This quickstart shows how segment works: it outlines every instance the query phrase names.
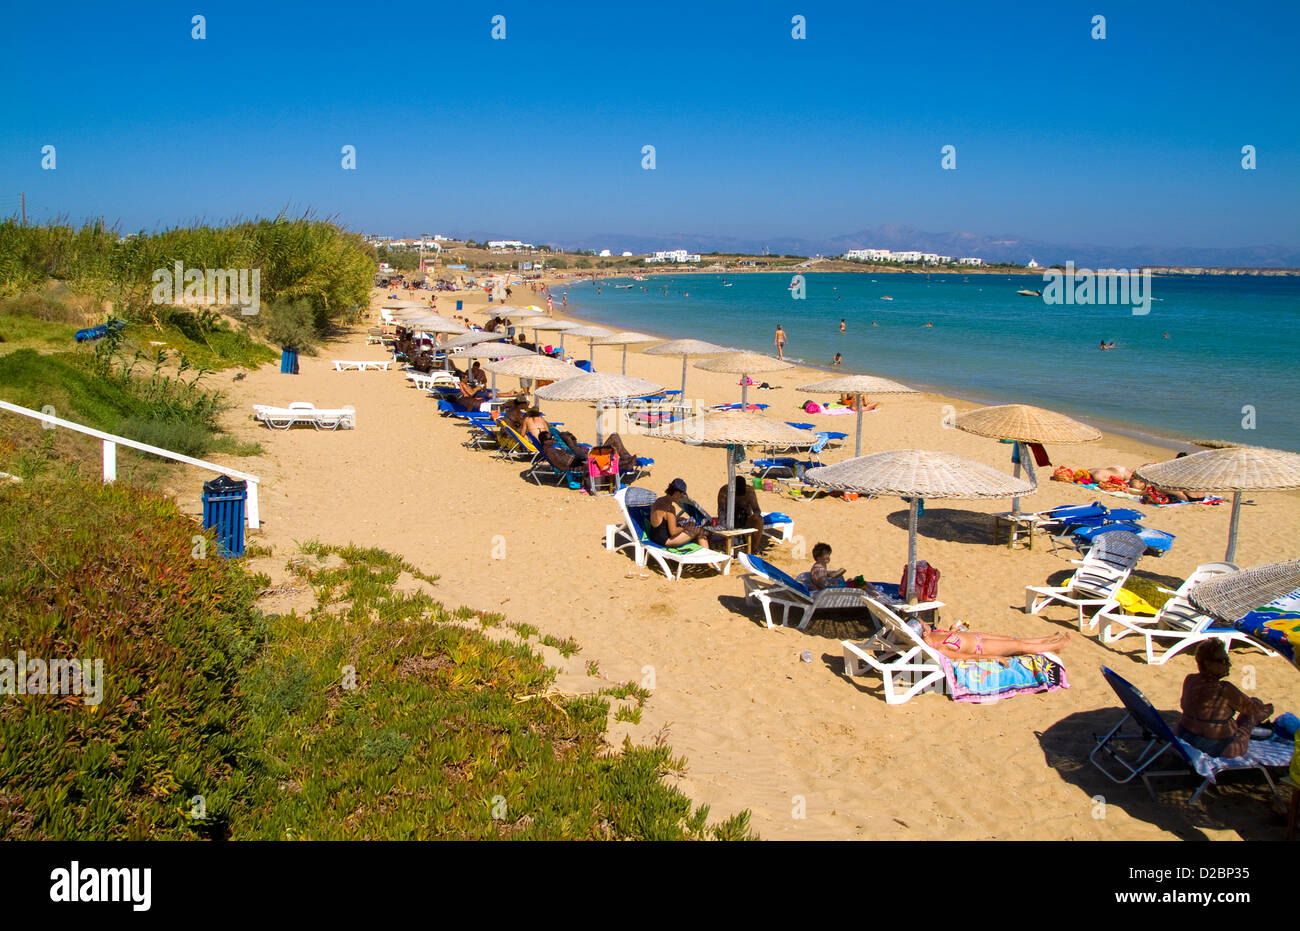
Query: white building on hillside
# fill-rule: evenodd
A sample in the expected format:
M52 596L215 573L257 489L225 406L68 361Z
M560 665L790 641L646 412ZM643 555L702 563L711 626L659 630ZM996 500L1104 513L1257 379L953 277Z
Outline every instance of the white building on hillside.
M893 261L908 263L920 262L923 254L918 251L905 251L893 253L891 257Z
M653 256L647 256L644 261L648 263L674 262L679 263L698 262L702 260L700 254L690 254L684 249L667 251L656 251Z
M608 249L604 249L599 252L599 257L610 257L612 252Z
M958 264L969 266L981 266L984 264L982 259L973 257L963 257L958 260Z
M890 250L874 249L859 249L855 250L849 250L844 256L845 259L852 260L877 261L889 261L892 257Z
M519 241L488 241L487 246L490 251L498 252L513 251L517 253L526 250L531 250L535 248L533 244L530 244Z
M1036 269L1041 267L1037 261L1031 257L1027 265L1028 268L1032 268Z

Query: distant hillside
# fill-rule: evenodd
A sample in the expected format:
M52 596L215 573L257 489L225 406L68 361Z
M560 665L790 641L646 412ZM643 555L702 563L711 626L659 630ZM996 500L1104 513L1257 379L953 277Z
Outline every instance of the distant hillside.
M894 250L915 250L959 257L976 256L991 262L1026 263L1032 258L1044 266L1072 260L1078 267L1135 267L1144 265L1177 266L1282 268L1300 266L1300 248L1271 245L1210 248L1142 245L1102 246L1091 244L1060 244L1003 235L996 236L965 232L932 233L898 225L883 225L846 234L819 238L778 237L767 239L704 236L688 233L654 236L620 233L601 233L573 240L549 243L564 250L609 249L616 255L625 250L639 254L682 247L693 252L759 253L764 247L773 254L814 255L841 255L851 249L873 247Z

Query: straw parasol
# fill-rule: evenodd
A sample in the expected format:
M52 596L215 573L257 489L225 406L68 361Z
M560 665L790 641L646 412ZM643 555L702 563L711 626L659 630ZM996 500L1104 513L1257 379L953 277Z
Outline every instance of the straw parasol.
M468 359L490 359L494 360L514 358L522 356L533 357L534 353L522 347L509 343L501 343L493 341L484 341L455 347L455 352L449 352L444 356L447 368L450 368L452 356ZM496 392L496 371L491 371L491 390L494 396Z
M439 345L444 349L450 349L472 345L485 342L504 340L507 336L504 332L470 331L454 337Z
M538 399L557 401L588 401L597 403L596 441L599 446L603 440L600 418L600 402L612 400L624 400L662 391L662 386L647 380L621 375L583 372L555 382L537 390Z
M558 330L560 337L560 351L564 352L564 336L565 330L575 330L581 325L569 320L555 320L554 317L546 317L546 320L540 324L533 324L533 338L536 339L539 330Z
M1103 434L1092 427L1055 412L1024 404L1014 404L980 408L959 415L956 420L957 428L976 435L1014 441L1016 450L1014 474L1019 477L1022 463L1033 488L1037 488L1032 452L1025 447L1030 443L1078 443L1099 440ZM1020 516L1019 496L1013 498L1012 516Z
M1300 589L1300 559L1252 568L1221 575L1194 586L1188 594L1191 602L1198 609L1222 621L1234 623L1250 612L1282 596Z
M793 447L809 447L817 441L817 436L812 431L802 430L748 411L740 410L715 412L700 414L684 423L681 438L687 444L725 447L727 455L728 499L724 527L729 530L734 526L735 484L735 465L734 448L753 445Z
M788 369L794 367L792 363L781 360L762 354L745 351L734 352L701 362L695 363L696 368L708 371L742 375L742 408L747 407L747 388L750 374Z
M871 375L848 375L825 380L796 388L799 392L826 394L853 394L855 398L857 429L855 441L855 456L861 456L862 421L863 413L863 396L869 394L892 394L917 393L914 389L895 381Z
M632 344L638 344L654 342L661 342L660 338L633 331L623 331L594 341L594 345L607 345L611 346L622 345L623 349L622 364L622 374L626 374L627 345Z
M806 481L828 487L867 494L910 497L907 587L910 601L915 604L916 535L919 498L958 499L1000 498L1027 493L1032 488L1027 481L1009 476L984 464L948 453L919 450L900 450L872 454L809 470L805 475Z
M1205 451L1157 464L1140 467L1137 472L1138 477L1163 489L1197 493L1211 493L1234 492L1225 562L1234 562L1242 494L1248 491L1282 490L1300 488L1300 454L1257 447L1232 447Z
M585 338L589 343L589 365L594 365L594 341L598 338L611 335L613 331L606 328L592 325L583 325L564 332L569 336Z
M685 400L685 396L688 357L692 355L710 356L723 354L732 350L700 340L692 339L679 339L644 350L645 354L668 355L682 355L682 363L681 399Z
M573 366L548 356L530 352L525 350L525 354L495 362L489 362L483 367L488 371L497 374L512 376L523 379L556 381L571 377L577 370Z

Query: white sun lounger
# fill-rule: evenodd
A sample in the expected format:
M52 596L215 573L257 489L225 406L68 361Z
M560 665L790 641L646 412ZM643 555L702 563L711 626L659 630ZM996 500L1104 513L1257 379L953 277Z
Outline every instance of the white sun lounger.
M862 676L870 668L882 674L886 703L900 705L922 691L943 687L945 672L942 655L930 646L890 608L875 599L867 598L863 601L880 627L871 639L859 644L843 640L845 675Z
M456 387L458 383L456 378L447 372L425 373L413 371L406 373L406 378L411 382L413 387L425 390L441 386Z
M687 565L712 567L725 575L729 573L731 558L728 554L703 548L687 552L676 552L649 541L642 523L629 509L636 508L638 514L652 505L657 498L654 492L637 486L626 486L614 496L622 512L624 523L620 525L612 524L606 526L606 548L609 552L632 547L637 566L646 566L649 559L653 559L669 580L680 580L682 571ZM676 575L671 571L669 563L677 563Z
M1098 618L1095 613L1090 622L1085 619L1084 608L1097 607L1098 613L1117 606L1116 594L1123 586L1146 548L1146 544L1135 534L1121 530L1098 534L1083 561L1072 560L1079 568L1063 586L1026 586L1025 613L1037 614L1048 604L1059 601L1077 609L1080 632L1087 625L1090 630L1097 628Z
M798 629L805 630L819 609L865 608L868 596L865 590L847 586L833 586L815 592L798 580L759 557L742 552L736 557L750 574L743 577L747 600L759 602L763 609L768 629L775 628L771 609L775 605L782 609L782 626L789 626L791 609L798 612Z
M371 360L361 361L333 360L334 370L338 372L353 370L361 371L374 370L388 371L389 367L393 364L391 360L383 361L375 361Z
M1102 640L1110 645L1132 634L1144 638L1146 660L1150 665L1161 665L1184 650L1206 640L1221 640L1227 649L1235 643L1256 647L1269 656L1279 655L1247 635L1231 627L1217 626L1215 619L1199 612L1190 603L1188 593L1194 586L1215 576L1237 571L1238 567L1230 563L1219 562L1200 565L1176 591L1160 590L1173 596L1153 615L1126 615L1117 604L1099 611L1096 619L1108 622L1102 631ZM1157 640L1168 643L1164 652L1156 655Z
M337 409L318 409L310 402L293 402L286 408L263 405L253 405L255 419L265 423L269 428L286 430L298 423L310 424L319 430L355 429L355 408L349 406Z

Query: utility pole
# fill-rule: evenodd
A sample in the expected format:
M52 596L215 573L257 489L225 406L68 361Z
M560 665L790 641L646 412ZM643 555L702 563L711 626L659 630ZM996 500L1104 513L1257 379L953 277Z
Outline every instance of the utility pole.
M25 229L26 225L25 198L25 192L20 192L21 203L22 221L22 225Z

